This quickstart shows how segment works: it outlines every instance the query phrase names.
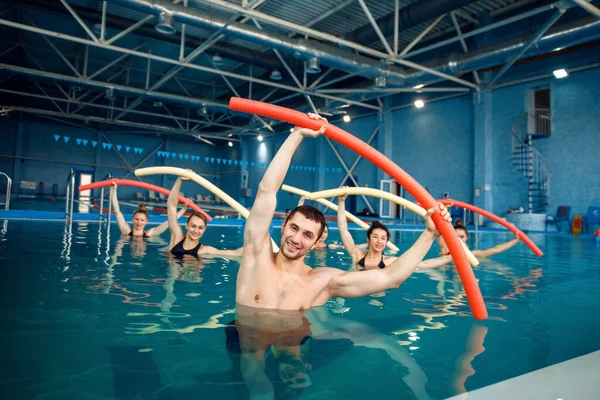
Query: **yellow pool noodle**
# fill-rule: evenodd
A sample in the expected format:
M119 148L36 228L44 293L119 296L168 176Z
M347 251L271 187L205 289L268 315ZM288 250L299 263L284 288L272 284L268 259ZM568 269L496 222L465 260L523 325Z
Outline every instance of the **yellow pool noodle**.
M250 212L248 210L222 190L207 180L196 173L182 168L164 166L150 167L138 169L135 170L135 176L142 176L162 174L174 175L186 178L196 183L205 188L218 197L240 214L240 215L246 219L248 218ZM272 239L271 239L274 252L278 252L279 248Z
M310 198L311 193L298 188L283 184L281 188L285 191L309 198ZM369 225L364 222L352 214L346 211L346 215L347 219L355 223L365 230L369 230ZM338 206L330 201L320 198L318 199L313 199L317 202L324 205L329 208L337 212ZM387 247L395 253L399 252L399 248L388 240Z
M332 189L309 193L305 197L312 200L321 199L327 197L335 197L346 194L349 195L364 195L376 197L393 202L414 212L422 217L426 215L427 211L418 205L403 198L384 191L372 188L354 187L346 187L344 188L340 188ZM477 258L473 255L464 242L461 242L471 265L476 266L480 264Z

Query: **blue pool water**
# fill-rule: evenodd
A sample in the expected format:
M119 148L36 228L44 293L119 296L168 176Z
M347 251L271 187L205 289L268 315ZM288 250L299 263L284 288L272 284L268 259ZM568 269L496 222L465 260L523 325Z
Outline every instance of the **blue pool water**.
M294 327L287 336L247 328L237 330L229 324L235 319L235 283L238 261L218 258L195 261L175 261L163 254L169 235L155 240L121 239L114 223L109 234L96 223L74 223L70 233L63 222L9 221L1 225L0 242L0 346L4 361L0 367L0 399L136 399L249 398L249 389L255 398L302 399L381 399L442 398L479 388L600 349L600 302L596 299L600 289L600 251L588 237L531 235L546 255L537 259L523 244L481 263L476 272L491 318L479 323L472 318L456 273L451 267L414 275L399 288L382 296L334 301L303 316L285 315L282 319L302 321L305 327ZM202 242L214 246L232 248L242 244L240 227L210 227ZM343 250L329 250L308 256L308 264L344 267L350 260ZM264 339L278 341L280 347L263 358L245 351L249 340L257 343ZM485 248L510 239L509 234L487 234L472 235L471 248ZM393 233L403 250L417 238L418 232ZM365 232L353 231L357 241L362 242ZM331 231L330 238L338 241L337 231ZM429 256L438 252L435 245Z

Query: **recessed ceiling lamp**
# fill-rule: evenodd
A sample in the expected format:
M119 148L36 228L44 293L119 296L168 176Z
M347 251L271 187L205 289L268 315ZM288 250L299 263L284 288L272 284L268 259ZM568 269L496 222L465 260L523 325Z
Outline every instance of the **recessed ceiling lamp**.
M212 61L214 65L218 67L222 67L223 65L223 61L222 57L218 54L216 54L212 57Z
M282 76L281 72L277 69L275 69L271 72L270 77L270 79L273 80L278 81L282 80Z

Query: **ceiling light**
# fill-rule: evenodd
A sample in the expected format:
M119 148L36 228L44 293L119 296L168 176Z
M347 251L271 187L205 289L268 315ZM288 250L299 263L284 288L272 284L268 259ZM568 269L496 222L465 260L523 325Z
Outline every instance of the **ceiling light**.
M227 135L227 137L231 137L234 135L231 133Z
M263 137L262 135L258 135L257 140L258 138L258 141L262 142L264 138Z
M564 69L559 69L553 71L554 76L558 79L562 79L567 77L569 76L568 72Z
M424 101L419 99L414 102L415 107L419 108L423 108L425 104Z
M316 74L321 72L319 59L315 57L316 58L310 58L306 66L306 73L309 74Z
M349 122L351 121L351 117L348 115L344 115L343 117L343 121L345 122Z
M159 14L158 20L155 26L155 30L159 32L168 35L173 35L176 31L173 25L173 14L165 11L164 11Z
M198 115L203 116L209 115L208 114L208 112L206 106L202 106L201 108L197 110Z
M212 60L213 64L217 67L219 67L223 66L223 61L222 57L218 54L215 54L212 58Z
M273 80L278 81L282 80L282 76L280 71L278 69L274 69L271 73L270 75L270 79Z
M163 106L163 103L160 101L155 101L153 104L154 107L159 108Z
M293 133L294 132L294 128L292 128L294 127L290 128L290 133Z
M424 87L426 85L422 84L419 84L415 86L414 85L413 89L420 89Z
M229 140L228 145L229 147L233 147L233 143L230 141Z

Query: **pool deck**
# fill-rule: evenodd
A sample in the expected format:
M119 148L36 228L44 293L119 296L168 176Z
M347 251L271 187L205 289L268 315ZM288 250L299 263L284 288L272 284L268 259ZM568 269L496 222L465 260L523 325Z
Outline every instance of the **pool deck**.
M449 398L448 400L503 400L507 399L516 400L545 399L550 400L568 400L572 399L583 400L597 400L600 396L600 350L592 353L541 369L479 389Z

